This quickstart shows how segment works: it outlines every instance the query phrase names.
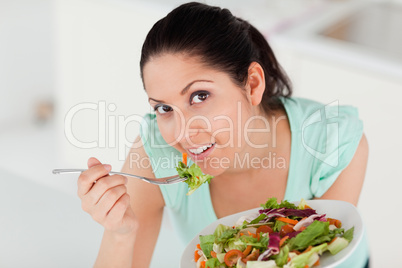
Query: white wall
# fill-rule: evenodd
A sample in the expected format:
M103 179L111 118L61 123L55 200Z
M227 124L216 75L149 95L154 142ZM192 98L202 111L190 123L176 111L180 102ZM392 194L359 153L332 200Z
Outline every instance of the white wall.
M367 228L371 252L371 264L375 267L394 267L396 257L383 258L384 255L397 256L400 251L398 243L402 238L399 233L394 233L388 237L383 235L378 228L379 221L375 211L385 215L393 215L393 221L398 222L402 221L402 216L395 212L399 203L398 198L402 184L399 168L400 156L402 149L402 142L400 135L402 128L400 117L402 113L400 102L402 95L402 62L396 59L390 60L380 51L373 51L363 46L359 46L315 36L313 26L303 34L308 27L296 29L280 36L275 37L271 40L279 59L289 74L294 85L295 95L316 100L328 104L338 100L340 105L351 105L359 108L359 115L364 125L364 132L367 137L369 145L369 160L364 184L358 206ZM315 28L325 27L322 23Z
M0 132L3 132L12 125L13 126L18 122L26 122L33 119L34 107L35 101L43 99L51 99L54 87L53 65L51 54L53 47L51 43L51 0L0 0Z
M55 0L55 18L57 31L56 42L57 72L57 91L56 98L59 145L62 153L62 162L71 167L85 167L87 159L91 156L99 157L102 161L112 164L114 170L119 170L134 138L138 135L139 123L140 118L149 108L146 97L140 77L139 62L142 43L148 31L156 20L165 14L161 9L157 9L150 5L140 5L135 1L73 0ZM83 103L91 103L95 110L88 109L78 111L72 121L73 138L65 136L65 117L72 108ZM95 142L93 147L87 143ZM81 146L77 141L86 143Z
M168 12L147 3L140 4L136 1L76 0L55 0L56 44L57 70L56 115L58 144L61 155L60 163L67 167L77 167L86 168L86 161L91 156L98 157L101 161L112 164L114 170L119 171L134 138L138 135L140 116L150 110L140 77L139 61L142 44L148 31L156 21ZM181 248L165 214L163 220L163 226L154 253L154 257L151 267L178 267L181 252ZM77 112L72 122L73 133L79 141L88 143L93 141L97 142L95 148L84 149L71 143L66 137L64 131L65 127L64 123L66 115L74 106L89 102L96 106L94 110L87 109ZM75 194L76 190L75 180L70 180L75 184L68 184L69 192ZM117 109L109 109L109 104L114 104ZM114 140L121 142L113 144ZM107 119L98 121L102 117ZM119 123L119 118L124 119ZM106 126L107 131L103 132Z

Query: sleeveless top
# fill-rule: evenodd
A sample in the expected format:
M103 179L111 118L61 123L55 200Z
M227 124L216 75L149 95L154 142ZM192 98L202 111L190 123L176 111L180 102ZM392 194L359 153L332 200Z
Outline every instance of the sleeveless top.
M307 200L317 197L321 197L331 186L342 171L351 161L362 137L363 131L363 123L358 117L358 112L356 108L351 106L340 106L335 103L325 105L311 100L300 98L281 98L289 121L291 133L291 150L287 184L284 199L290 201L299 201L303 198ZM191 195L187 196L188 189L185 183L160 186L170 220L178 236L185 245L191 241L201 230L211 223L217 220L211 200L208 183L204 184ZM166 144L159 131L155 114L145 114L140 129L140 135L146 152L150 159L154 174L157 178L178 174L175 168L182 154L172 147ZM368 258L368 248L366 234L356 251L343 267L363 267ZM189 159L189 164L193 163Z

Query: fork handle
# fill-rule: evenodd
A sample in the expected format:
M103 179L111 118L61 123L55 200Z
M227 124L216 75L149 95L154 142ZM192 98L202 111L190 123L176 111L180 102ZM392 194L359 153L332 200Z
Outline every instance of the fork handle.
M86 170L84 169L55 169L51 172L54 174L61 174L76 173L81 173Z
M54 174L61 174L78 173L83 173L81 172L86 171L86 169L55 169L51 172ZM131 177L135 177L140 179L144 179L143 177L131 174L120 172L111 171L108 173L112 175L117 174Z

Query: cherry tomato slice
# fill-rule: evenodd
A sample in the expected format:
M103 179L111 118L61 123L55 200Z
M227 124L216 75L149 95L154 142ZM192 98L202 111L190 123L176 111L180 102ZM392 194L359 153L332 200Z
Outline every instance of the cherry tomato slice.
M232 267L236 265L239 258L243 258L244 256L242 251L236 249L232 249L226 253L224 257L224 261L227 266Z
M260 232L265 233L272 233L273 231L271 227L270 229L270 227L266 225L261 225L263 226L259 226L256 231L256 234L259 234Z
M280 232L280 236L283 237L287 235L289 233L294 232L294 228L293 230L294 225L288 224L283 226L282 227Z

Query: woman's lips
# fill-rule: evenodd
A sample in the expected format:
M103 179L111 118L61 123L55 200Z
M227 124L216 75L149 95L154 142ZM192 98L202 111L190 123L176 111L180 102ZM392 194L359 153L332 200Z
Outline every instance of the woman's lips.
M195 154L189 151L188 152L189 156L194 160L196 161L197 160L201 160L203 159L212 153L212 152L215 147L216 143L213 143L211 147L207 148L206 150L199 154Z

